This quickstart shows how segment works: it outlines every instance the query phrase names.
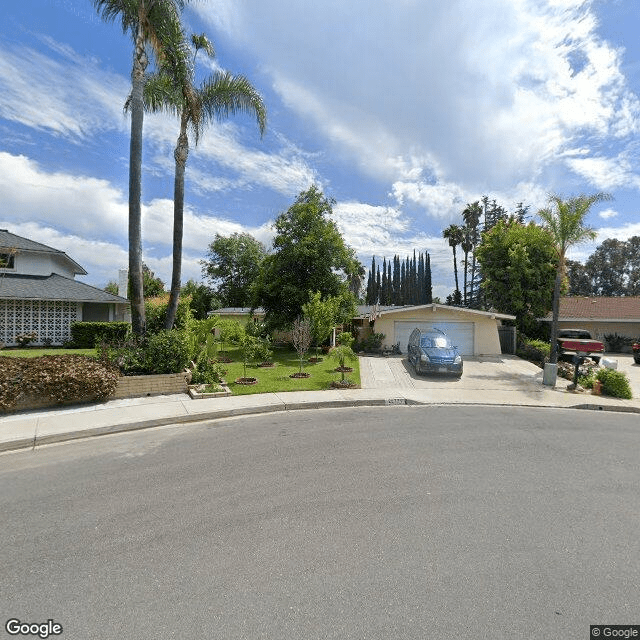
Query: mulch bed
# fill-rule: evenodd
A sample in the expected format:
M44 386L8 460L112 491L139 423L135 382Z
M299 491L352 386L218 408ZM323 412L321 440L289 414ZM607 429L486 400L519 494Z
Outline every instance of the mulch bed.
M297 372L299 373L294 373L289 376L290 378L294 378L298 379L303 378L308 378L312 375L310 373L302 372Z
M246 385L252 385L257 383L258 382L257 378L249 377L242 377L235 380L236 385L237 384Z
M334 370L337 372L345 372L345 373L349 372L353 372L353 368L344 366L346 367L338 367Z

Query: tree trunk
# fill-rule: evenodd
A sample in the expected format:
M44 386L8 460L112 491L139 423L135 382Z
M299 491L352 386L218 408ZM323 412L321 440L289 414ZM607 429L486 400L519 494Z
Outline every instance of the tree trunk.
M128 223L129 247L129 275L131 286L131 300L132 328L135 335L144 336L146 329L146 323L144 301L142 263L141 178L142 156L142 141L144 110L143 99L144 75L148 61L144 46L144 39L141 26L139 27L136 40L132 76L130 153L129 180L129 219Z
M552 308L551 339L550 361L553 365L557 363L557 344L558 330L559 310L562 275L562 267L559 266L556 276L554 290Z
M464 289L463 302L464 306L467 306L467 276L468 254L469 252L465 250L464 255L465 256L464 261Z
M181 129L176 148L174 152L175 164L174 195L173 253L173 259L170 295L164 328L168 330L172 329L175 321L180 293L183 231L184 197L184 177L189 148L187 130L187 117L183 114L181 120Z
M458 272L457 264L456 249L454 245L453 250L454 272L455 281L455 285L456 291L459 291Z

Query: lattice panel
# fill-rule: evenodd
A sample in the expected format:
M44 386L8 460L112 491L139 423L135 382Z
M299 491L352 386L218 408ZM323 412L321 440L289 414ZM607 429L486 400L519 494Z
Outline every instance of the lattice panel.
M15 336L20 334L36 332L38 336L37 343L41 343L46 339L50 338L53 344L61 344L70 338L70 324L78 319L78 303L66 301L35 301L13 300L0 300L0 341L7 345L16 345Z

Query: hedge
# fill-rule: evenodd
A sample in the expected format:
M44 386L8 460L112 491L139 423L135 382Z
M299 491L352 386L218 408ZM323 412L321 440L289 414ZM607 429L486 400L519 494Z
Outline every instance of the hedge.
M71 338L73 345L77 348L92 348L102 341L113 342L117 342L125 340L130 329L130 324L126 322L73 322L71 325Z

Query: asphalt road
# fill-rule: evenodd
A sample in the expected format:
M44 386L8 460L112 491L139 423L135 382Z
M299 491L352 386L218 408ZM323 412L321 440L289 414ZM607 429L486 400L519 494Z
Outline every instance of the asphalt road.
M401 407L299 411L111 436L0 456L0 637L10 637L3 627L10 617L33 624L51 619L63 627L62 639L248 638L299 639L589 638L589 624L640 624L640 423L637 415L568 410L474 407Z

